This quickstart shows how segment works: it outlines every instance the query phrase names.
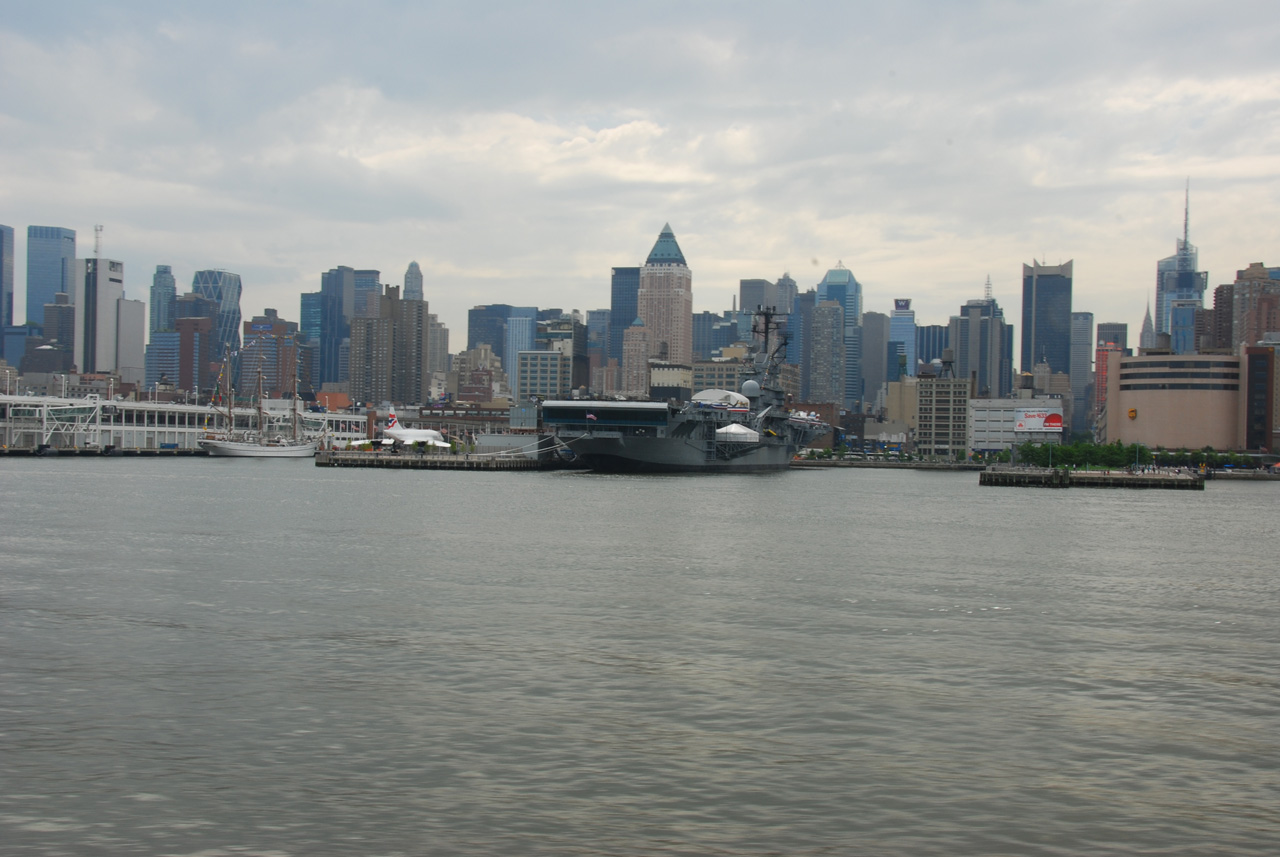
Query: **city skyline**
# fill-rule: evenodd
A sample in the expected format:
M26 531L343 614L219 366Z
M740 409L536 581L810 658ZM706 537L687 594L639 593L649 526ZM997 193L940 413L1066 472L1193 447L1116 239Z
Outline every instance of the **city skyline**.
M1192 241L1213 288L1253 261L1269 263L1277 208L1277 62L1266 49L1280 27L1262 4L1230 3L1209 18L1192 6L976 8L910 4L889 9L816 3L780 16L770 6L709 4L682 10L675 31L623 6L568 13L370 6L355 20L231 3L213 10L142 3L112 12L72 2L49 10L26 7L0 25L0 69L13 84L0 93L0 123L12 130L0 159L0 219L22 240L28 225L60 225L88 237L94 223L105 223L103 255L126 263L128 296L143 299L156 264L171 265L180 285L198 270L225 269L242 275L246 317L269 307L296 318L299 298L335 265L381 270L393 286L416 259L433 313L461 332L470 306L498 303L592 309L608 306L611 269L641 264L655 229L670 221L697 279L693 310L723 311L744 278L776 279L788 271L804 291L842 260L864 288L864 311L889 312L896 297L910 297L921 321L943 323L992 278L994 298L1016 313L1022 263L1076 261L1074 307L1137 329L1153 292L1154 268L1182 234L1185 180L1191 177ZM344 54L378 47L380 63L333 65L325 60L340 47ZM15 307L25 319L25 247L15 247ZM186 59L212 51L220 57L214 66Z

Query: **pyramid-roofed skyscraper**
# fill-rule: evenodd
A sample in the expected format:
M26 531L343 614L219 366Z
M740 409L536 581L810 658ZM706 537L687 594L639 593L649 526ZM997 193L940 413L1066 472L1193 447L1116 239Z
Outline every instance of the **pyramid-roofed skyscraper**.
M640 271L640 281L637 299L637 313L648 332L651 357L670 363L692 366L693 346L692 275L670 225L666 223Z

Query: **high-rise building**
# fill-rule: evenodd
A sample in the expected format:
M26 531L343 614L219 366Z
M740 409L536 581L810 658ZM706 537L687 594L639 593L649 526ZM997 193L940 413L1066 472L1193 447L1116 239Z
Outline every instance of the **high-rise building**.
M386 401L403 404L419 404L430 400L431 379L428 306L426 301L401 300L399 287L387 286L377 302L366 301L366 312L376 306L377 314L352 319L350 342L350 395L353 401L377 405Z
M526 316L514 317L507 318L503 349L503 355L509 355L513 358L522 351L533 351L537 327L536 317ZM508 375L513 378L515 374L515 368L513 364L508 370ZM508 368L507 364L513 361L508 359L504 364L504 368Z
M376 305L382 294L380 271L371 269L353 270L353 317L371 317L377 315Z
M170 331L174 329L176 292L176 281L170 265L157 265L150 293L150 323L149 330L151 334L163 331Z
M1139 340L1139 345L1140 349L1154 348L1156 345L1156 332L1154 326L1149 303L1148 303L1141 328Z
M1107 344L1116 346L1122 351L1127 350L1127 323L1115 323L1099 322L1096 329L1096 338L1099 345Z
M647 397L649 393L650 383L649 357L651 348L647 329L640 318L636 318L624 333L623 360L621 366L621 384L623 393L630 396Z
M429 332L429 343L428 368L432 372L448 372L450 363L449 350L449 331L446 325L440 322L435 314L428 314Z
M72 302L75 308L75 331L74 362L80 373L87 374L116 371L118 303L124 296L123 263L115 260L90 258L76 260L76 274Z
M1012 392L1012 379L1013 327L1006 323L1002 310L995 299L989 295L981 299L969 300L950 321L950 347L953 353L955 377L963 379L968 378L974 380L974 391L977 398L1007 398Z
M424 300L423 283L423 276L419 264L415 261L411 261L404 276L404 300Z
M42 325L44 304L54 303L54 295L60 292L75 294L76 264L76 231L59 227L29 226L27 238L27 289L26 293L27 319Z
M623 361L623 343L626 330L632 325L637 317L637 305L640 277L640 267L616 267L611 269L611 293L609 346L608 357L616 361L620 367Z
M14 275L14 231L12 227L0 224L0 327L13 325Z
M472 351L483 345L488 345L495 357L502 359L504 350L506 322L510 316L513 307L506 304L492 304L473 307L468 312L468 329L467 350Z
M1193 354L1198 352L1199 346L1197 331L1198 326L1197 321L1204 314L1201 300L1173 298L1170 302L1169 318L1170 322L1169 334L1171 351L1175 354Z
M643 320L649 338L650 356L667 363L691 367L693 362L692 307L692 275L670 225L666 223L640 271L640 282L637 294L637 317Z
M840 261L835 268L828 270L817 286L816 302L835 301L842 307L845 326L850 327L860 325L862 313L862 287L849 270Z
M1196 271L1198 264L1198 249L1189 242L1189 188L1184 213L1184 236L1176 241L1176 253L1157 262L1155 333L1160 334L1172 334L1172 310L1174 301L1193 302L1203 307L1203 300L1208 281L1208 273Z
M1094 385L1092 362L1096 347L1093 326L1093 314L1088 312L1072 312L1071 317L1071 345L1069 373L1072 402L1072 420L1071 429L1073 433L1086 432L1090 429L1089 420L1092 405Z
M815 403L828 403L843 404L845 399L845 336L844 309L836 299L819 302L813 309L810 331L810 357L808 401Z
M863 313L862 334L862 360L863 396L866 403L874 407L881 405L881 399L887 379L887 349L890 336L890 317L882 313L869 311Z
M911 299L900 299L894 299L894 308L890 317L890 326L889 341L902 343L902 354L905 358L903 375L912 377L916 376L918 358L916 349L917 343L915 314L911 307Z
M73 351L75 338L75 309L71 302L71 296L65 293L59 293L54 296L54 301L44 307L45 323L43 329L43 336L47 342L70 353Z
M241 318L240 302L242 290L241 277L237 274L222 270L203 270L196 272L193 278L192 291L218 304L218 311L215 321L215 349L213 355L214 361L222 361L228 351L239 351L241 342Z
M1073 276L1073 260L1057 266L1042 265L1034 259L1032 265L1023 265L1021 370L1028 371L1041 362L1047 363L1053 373L1069 374L1070 369L1071 341L1071 315Z
M1216 287L1214 298L1215 346L1237 352L1242 345L1254 345L1275 329L1270 327L1274 301L1280 297L1280 268L1268 268L1264 263L1251 263L1246 269L1238 270L1234 283Z
M916 330L916 356L919 363L929 364L936 360L942 360L944 350L950 347L949 342L949 325L917 325Z
M247 389L251 384L256 386L258 373L262 374L263 392L272 398L290 397L299 386L298 339L300 335L298 324L280 319L276 310L267 308L262 315L254 317L243 324L243 345L240 362L241 386Z

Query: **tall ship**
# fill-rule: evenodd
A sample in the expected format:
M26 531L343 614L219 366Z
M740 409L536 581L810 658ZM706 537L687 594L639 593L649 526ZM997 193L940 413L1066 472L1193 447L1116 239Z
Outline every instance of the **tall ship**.
M752 472L784 470L801 449L831 429L813 414L789 409L777 375L786 343L772 310L764 309L757 313L753 329L758 344L738 390L703 390L682 405L659 402L572 400L550 400L542 404L542 423L578 461L593 470L611 472Z
M256 401L257 419L257 430L235 432L234 397L229 388L229 370L224 365L223 378L224 396L227 406L225 416L225 430L220 433L210 433L196 441L210 456L265 458L314 458L318 445L318 440L299 437L298 401L295 394L290 400L291 422L287 436L282 430L273 430L264 403L262 371L258 372Z

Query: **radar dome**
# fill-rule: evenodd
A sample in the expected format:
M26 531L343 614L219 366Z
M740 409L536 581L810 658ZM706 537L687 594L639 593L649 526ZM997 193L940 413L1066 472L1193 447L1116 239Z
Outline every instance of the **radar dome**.
M749 398L757 398L760 394L760 387L758 382L752 379L749 379L743 383L741 390L743 395Z

